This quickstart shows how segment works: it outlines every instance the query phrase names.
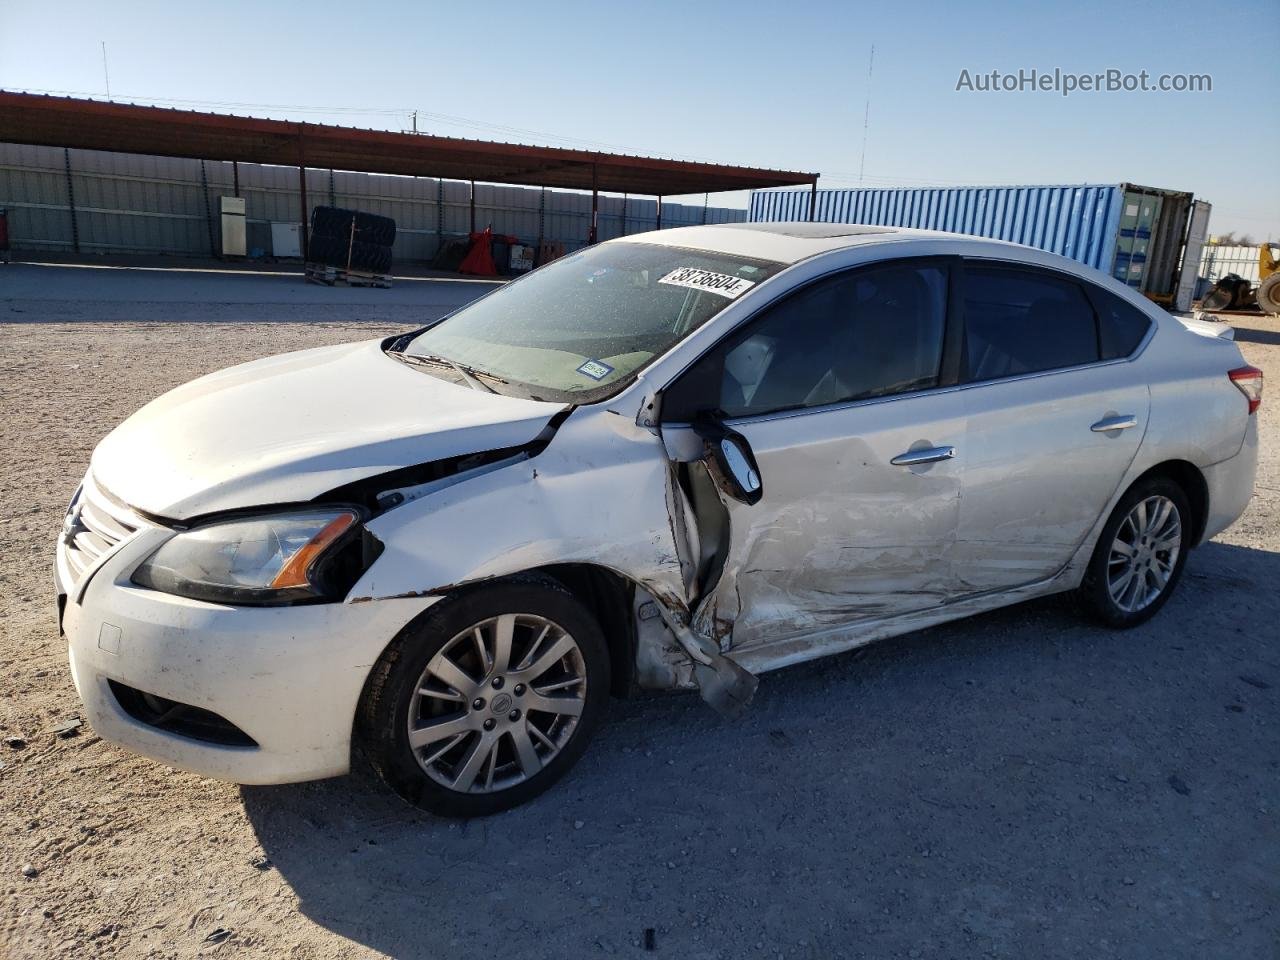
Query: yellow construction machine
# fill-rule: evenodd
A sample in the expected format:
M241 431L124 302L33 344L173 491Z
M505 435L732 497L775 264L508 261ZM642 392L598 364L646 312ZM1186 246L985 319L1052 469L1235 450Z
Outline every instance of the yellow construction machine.
M1201 309L1209 311L1230 311L1246 309L1255 304L1263 312L1274 315L1280 315L1280 260L1272 252L1270 244L1262 243L1259 247L1259 285L1254 289L1247 279L1233 273L1222 277L1208 292L1201 303Z
M1259 267L1260 284L1255 292L1256 303L1264 312L1274 315L1280 315L1280 261L1272 254L1270 244L1263 242L1260 246Z

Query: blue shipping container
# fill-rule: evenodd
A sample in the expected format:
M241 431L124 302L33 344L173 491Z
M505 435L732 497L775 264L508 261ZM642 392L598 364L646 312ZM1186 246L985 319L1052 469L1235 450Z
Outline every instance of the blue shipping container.
M1192 195L1125 184L1099 185L862 189L823 189L817 191L814 220L947 231L1020 243L1062 255L1109 273L1137 288L1158 296L1171 293ZM752 191L749 221L809 220L810 190ZM1153 243L1153 256L1147 257L1147 240Z

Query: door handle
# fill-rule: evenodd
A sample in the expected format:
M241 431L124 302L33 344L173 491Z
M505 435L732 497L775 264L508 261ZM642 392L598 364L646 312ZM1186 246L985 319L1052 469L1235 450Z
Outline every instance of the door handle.
M896 456L889 462L893 465L910 466L924 464L952 459L957 455L954 446L941 446L910 451Z
M1104 418L1091 425L1091 430L1096 433L1103 433L1113 431L1119 431L1137 426L1137 418L1133 415L1118 415Z

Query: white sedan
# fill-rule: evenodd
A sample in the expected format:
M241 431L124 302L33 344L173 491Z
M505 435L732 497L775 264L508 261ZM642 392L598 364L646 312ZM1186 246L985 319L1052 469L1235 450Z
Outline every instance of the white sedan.
M102 440L69 509L55 558L59 607L75 684L101 736L176 767L243 783L278 783L344 774L357 747L403 798L442 815L475 816L509 807L544 791L576 761L614 695L638 689L694 689L728 715L748 705L759 673L1038 596L1074 590L1102 624L1128 628L1156 614L1177 584L1190 549L1233 523L1252 495L1263 377L1216 328L1171 317L1116 280L1054 255L1010 244L943 234L829 224L753 224L675 229L607 242L559 260L412 334L261 359L196 380L150 403Z

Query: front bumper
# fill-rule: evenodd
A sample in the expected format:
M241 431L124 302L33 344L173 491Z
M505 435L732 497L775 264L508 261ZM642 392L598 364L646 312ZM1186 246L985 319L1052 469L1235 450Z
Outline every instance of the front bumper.
M58 565L57 579L72 675L90 724L102 738L179 769L238 783L267 784L307 780L343 774L349 769L352 729L360 694L371 667L400 629L439 598L427 597L283 607L234 607L191 600L133 586L128 580L135 566L171 534L165 530L145 528L118 548L77 583L69 582L64 563ZM248 735L257 746L235 746L196 739L147 723L126 712L108 681L217 714Z

